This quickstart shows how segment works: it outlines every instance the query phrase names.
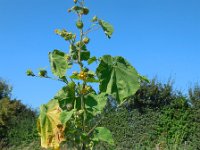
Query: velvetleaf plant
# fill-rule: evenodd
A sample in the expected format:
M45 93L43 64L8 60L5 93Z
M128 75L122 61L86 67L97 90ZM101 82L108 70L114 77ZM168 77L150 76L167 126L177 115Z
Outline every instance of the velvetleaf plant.
M38 120L38 128L41 139L41 146L47 148L60 149L62 143L66 143L75 149L81 150L92 149L99 141L106 142L111 146L114 146L114 141L112 137L112 133L106 127L99 126L99 121L96 119L101 119L105 107L108 101L108 97L112 97L116 102L119 108L129 97L134 95L139 88L141 80L145 80L144 76L140 76L132 65L122 57L113 57L109 55L105 55L99 58L90 56L90 51L86 48L90 41L88 34L97 29L102 28L105 34L109 39L112 36L114 29L109 23L94 16L91 21L91 27L85 30L82 18L89 13L89 9L85 5L84 0L74 0L74 6L67 11L69 12L77 14L76 28L77 27L79 36L72 32L70 32L64 29L60 30L55 30L55 33L60 36L69 43L69 51L68 53L58 50L54 50L49 53L49 59L52 72L56 77L56 80L63 82L66 85L46 104L40 106L40 114ZM30 76L55 79L48 76L46 69L40 69L39 74L35 75L31 70L27 70L27 75ZM75 71L70 75L66 74L67 70L72 68L76 64L80 67L79 71ZM89 65L97 61L97 66L95 72L89 69ZM99 90L97 93L92 86L93 83L99 83ZM91 126L95 119L95 125Z

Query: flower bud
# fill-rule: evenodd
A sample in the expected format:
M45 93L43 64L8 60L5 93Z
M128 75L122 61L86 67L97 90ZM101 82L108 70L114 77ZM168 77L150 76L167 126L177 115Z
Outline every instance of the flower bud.
M71 103L70 103L66 105L66 107L68 111L72 110L73 107Z
M40 70L38 75L41 77L46 77L47 75L47 71L43 69Z
M87 44L89 43L90 39L87 37L86 36L83 40L84 43Z
M33 70L27 70L26 72L27 76L35 76L33 72L31 71Z
M89 9L85 7L83 9L83 14L86 15L89 13Z
M78 21L77 20L76 25L78 29L82 29L83 27L84 26L82 21Z
M94 22L98 21L98 17L96 16L95 15L92 19L92 22Z

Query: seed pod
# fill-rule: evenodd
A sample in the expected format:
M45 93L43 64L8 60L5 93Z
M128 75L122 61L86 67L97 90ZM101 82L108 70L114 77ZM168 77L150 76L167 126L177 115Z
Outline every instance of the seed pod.
M72 110L73 107L71 103L70 103L66 105L66 107L68 111Z
M76 25L78 29L82 29L84 25L83 26L83 22L79 20L79 21L76 22Z
M78 6L74 6L70 9L76 11L80 10L80 7Z
M78 43L77 41L75 45L80 48L81 48L86 44L84 42L80 41L78 41Z
M74 0L75 5L76 4L78 0Z
M89 43L90 39L87 37L86 36L83 40L84 43L87 44Z
M77 112L77 116L78 114L79 116L83 114L84 112L84 110L80 110Z
M92 22L94 22L98 21L98 17L96 16L95 15L92 19Z
M69 14L72 10L70 9L69 9L67 10Z
M33 70L27 70L26 72L27 76L35 76L33 72L31 71Z
M47 71L42 69L39 71L39 76L42 77L46 77L47 75Z
M86 15L89 13L89 9L85 7L83 9L83 14Z

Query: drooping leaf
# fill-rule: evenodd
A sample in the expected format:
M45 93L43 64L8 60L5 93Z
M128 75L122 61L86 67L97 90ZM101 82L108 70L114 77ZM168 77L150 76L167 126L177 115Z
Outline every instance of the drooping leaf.
M49 60L51 65L51 69L54 75L59 76L57 77L62 78L64 76L65 76L67 69L71 67L67 61L66 59L68 56L67 54L63 52L58 50L54 50L54 51L49 53Z
M101 141L106 142L111 145L114 146L114 141L112 135L112 134L109 129L108 129L104 127L99 127L95 128L93 135L93 141Z
M104 31L104 32L108 38L111 38L112 34L113 34L114 30L113 26L107 22L106 22L103 20L99 20L99 24L102 28Z
M67 104L71 104L73 105L75 98L75 86L76 86L74 82L69 82L67 86L65 86L58 92L54 98L58 100L59 104L59 105L62 109L66 109Z
M101 113L105 107L107 102L107 95L106 93L102 93L97 95L95 93L91 93L89 94L84 97L87 110L94 116Z
M54 99L53 99L46 104L45 104L40 107L40 114L38 120L38 125L39 133L41 137L41 146L45 148L53 148L55 149L59 147L61 142L65 141L64 134L64 132L65 126L62 125L60 120L60 116L61 110L59 107L58 101Z
M145 82L150 83L149 79L145 76L143 76L139 75L140 81L143 82L141 81Z
M88 59L88 63L89 65L98 60L97 59L94 55L94 57L92 57Z
M70 111L62 111L60 115L60 120L63 125L65 125L71 118L75 110L74 109Z
M122 57L111 57L110 55L106 55L102 57L99 65L96 71L96 73L98 77L100 80L100 91L102 92L106 92L106 93L111 95L117 100L118 104L120 104L124 102L125 98L130 97L128 96L134 95L139 88L140 86L139 81L139 77L137 72L134 67L133 67Z

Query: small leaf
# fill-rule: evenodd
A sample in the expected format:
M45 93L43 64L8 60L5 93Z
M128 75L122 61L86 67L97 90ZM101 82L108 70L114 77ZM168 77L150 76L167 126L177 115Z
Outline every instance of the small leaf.
M87 61L90 57L90 52L88 51L82 51L81 54L81 60L83 60Z
M144 81L145 82L150 83L149 79L145 76L143 76L139 75L140 81Z
M70 111L62 111L60 115L60 120L63 125L65 125L71 118L75 110L74 109Z
M67 105L68 104L72 104L72 106L75 100L75 83L73 82L69 82L67 86L65 86L58 92L54 98L55 99L57 99L59 103L59 106L63 109L65 109Z
M62 78L64 76L65 76L67 69L71 67L66 60L67 54L63 52L58 50L54 50L54 51L49 53L49 60L51 65L51 69L54 75L59 76L57 77Z
M93 62L97 61L97 58L94 56L88 59L88 65L92 64Z
M85 99L86 109L87 107L88 111L91 111L89 112L93 114L93 116L94 116L101 113L105 107L107 102L107 95L106 93L102 93L97 95L93 93L91 93L84 97Z
M95 128L93 136L93 141L101 141L106 142L111 145L114 146L114 141L112 135L112 133L107 128L103 127L98 127L96 128Z
M113 26L107 22L106 22L103 20L99 20L99 24L102 28L103 29L105 34L106 34L108 38L111 38L112 34L113 34L114 30Z

